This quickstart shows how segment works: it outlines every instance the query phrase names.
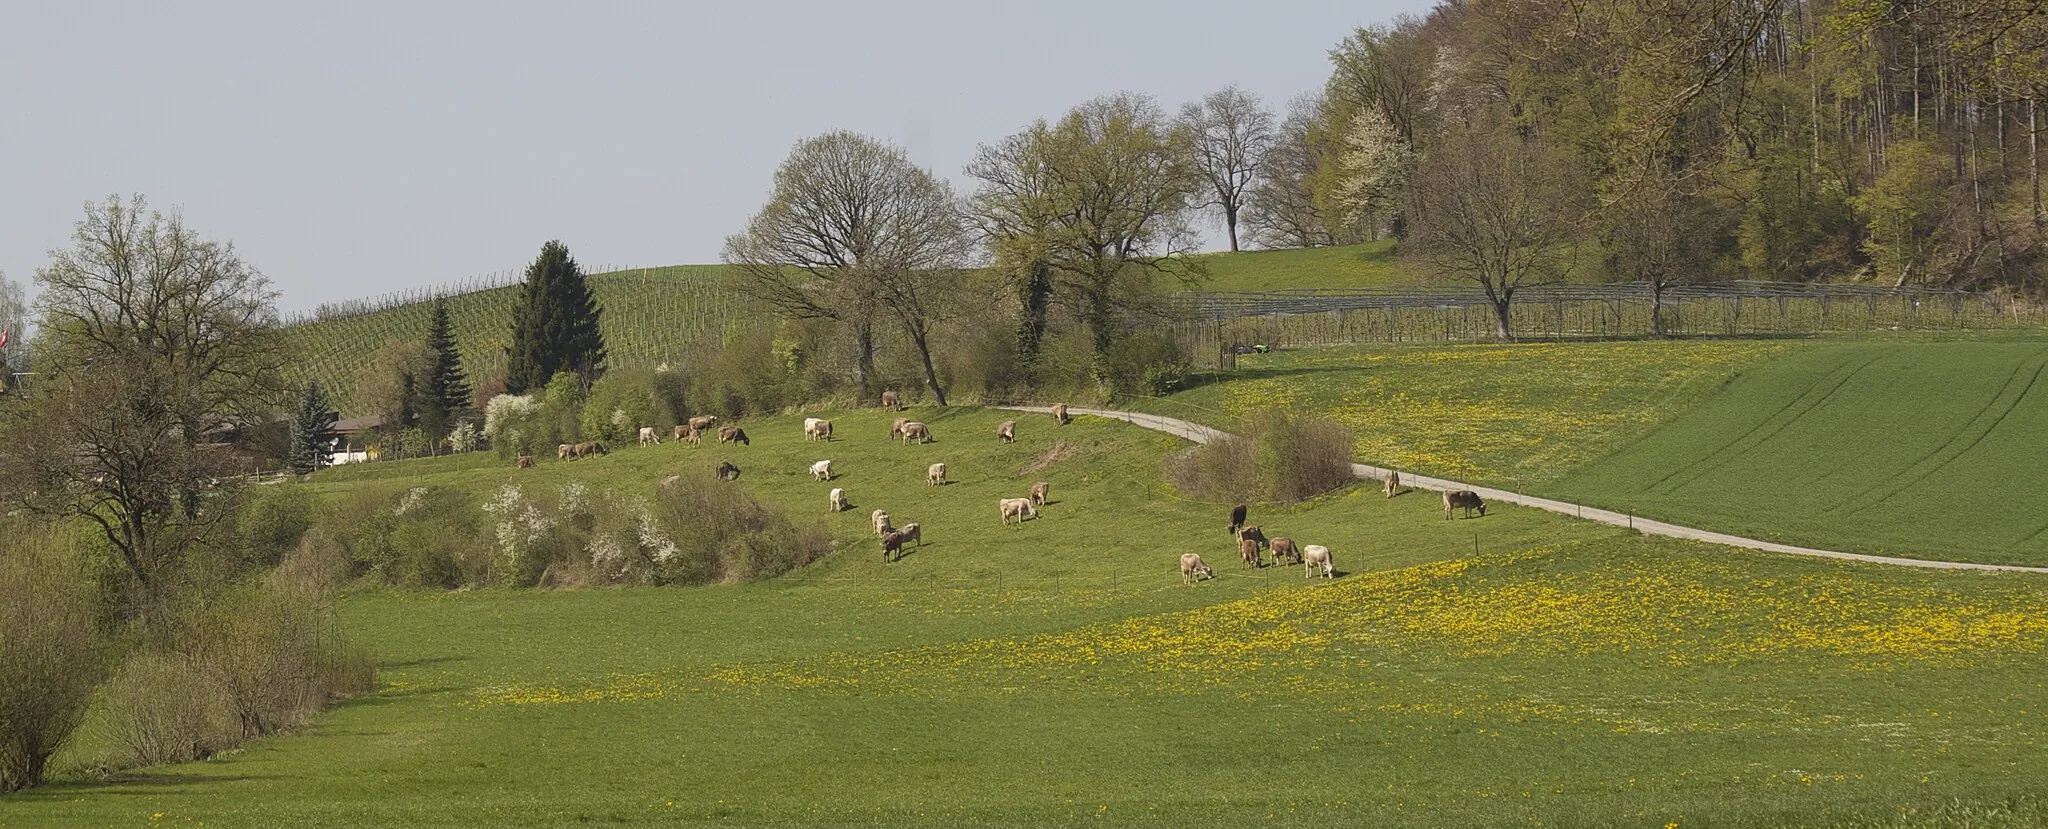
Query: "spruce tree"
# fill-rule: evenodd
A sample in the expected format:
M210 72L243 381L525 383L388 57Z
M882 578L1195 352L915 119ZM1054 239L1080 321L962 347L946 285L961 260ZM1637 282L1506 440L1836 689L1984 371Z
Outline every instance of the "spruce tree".
M331 442L335 435L333 428L338 415L329 408L326 396L315 381L310 381L293 413L290 428L288 467L293 473L304 474L316 471L325 464Z
M599 326L600 311L581 271L563 244L552 240L544 245L539 256L529 267L514 310L512 342L508 350L507 392L516 394L543 388L557 372L574 372L586 386L603 371L606 354Z
M445 298L437 298L432 311L427 339L432 358L422 396L422 421L430 436L436 439L445 436L458 416L469 408L471 392L453 333Z

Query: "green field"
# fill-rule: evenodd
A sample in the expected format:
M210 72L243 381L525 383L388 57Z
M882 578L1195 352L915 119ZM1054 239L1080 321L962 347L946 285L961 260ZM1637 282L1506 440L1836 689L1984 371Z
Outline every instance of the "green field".
M1207 276L1198 287L1204 290L1231 291L1265 291L1304 288L1338 289L1382 286L1415 281L1395 255L1393 242L1388 240L1354 245L1304 249L1290 249L1210 254L1198 257L1207 269Z
M921 447L888 443L883 413L844 414L832 445L802 442L796 418L748 421L753 447L653 447L519 471L482 455L323 471L308 486L331 496L436 483L486 492L510 482L539 492L575 481L624 493L647 491L661 475L730 458L745 469L740 485L836 528L842 552L793 576L753 585L572 591L355 591L341 605L345 625L381 658L383 690L334 710L306 733L267 740L210 761L54 785L0 799L0 826L1050 825L1755 826L2042 825L2038 770L2048 758L2048 581L1967 573L1936 573L1763 555L1656 540L1523 509L1445 523L1433 499L1353 490L1288 510L1256 510L1256 523L1334 549L1342 579L1306 584L1297 568L1246 572L1229 562L1220 507L1181 500L1157 482L1171 438L1085 417L1067 428L1024 415L1017 446L993 440L997 412L958 410L929 418L939 442ZM865 521L874 506L925 524L931 542L896 565L882 565ZM1037 522L1001 527L992 502L1050 480L1054 502ZM1208 554L1220 578L1184 588L1173 559L1188 549ZM834 458L843 476L828 486L804 475L816 458ZM826 516L826 487L845 486L857 508ZM943 459L957 484L930 488L922 472Z

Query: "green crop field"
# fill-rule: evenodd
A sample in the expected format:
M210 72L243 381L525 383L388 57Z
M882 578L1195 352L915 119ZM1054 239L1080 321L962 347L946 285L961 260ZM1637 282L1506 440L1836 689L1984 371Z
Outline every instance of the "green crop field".
M1297 567L1245 572L1229 560L1221 507L1181 500L1158 482L1175 440L1112 422L1021 416L1016 446L993 439L1004 413L963 409L925 416L939 440L923 447L889 443L883 412L843 414L834 443L803 442L795 417L748 421L754 446L624 448L607 457L516 470L483 455L323 471L305 485L331 498L424 485L544 492L574 482L627 495L649 491L661 475L731 459L745 469L739 485L833 527L842 552L793 576L751 585L600 590L356 591L343 601L344 624L380 656L382 690L330 712L311 729L203 762L58 783L0 799L0 826L1134 825L2020 826L2048 824L2038 773L2048 755L2048 581L2029 577L1919 571L1765 555L1649 539L1540 512L1499 508L1479 520L1445 522L1433 498L1351 490L1289 509L1254 509L1255 523L1334 550L1341 579L1306 583ZM865 524L873 507L925 525L930 544L884 566ZM1000 526L993 501L1050 480L1054 501L1037 522ZM1184 588L1173 561L1183 550L1207 553L1220 578ZM830 485L807 477L808 463L829 456L841 469ZM856 509L827 516L827 487L846 487ZM943 459L957 484L928 487L924 467ZM67 756L90 756L91 736Z

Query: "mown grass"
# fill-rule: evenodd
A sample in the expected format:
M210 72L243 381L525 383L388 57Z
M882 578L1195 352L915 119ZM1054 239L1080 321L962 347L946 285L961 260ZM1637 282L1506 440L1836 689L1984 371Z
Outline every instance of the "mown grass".
M1177 499L1156 482L1171 439L1087 417L1068 427L1022 415L1017 446L995 443L996 412L963 410L927 417L939 441L926 447L888 443L884 413L843 414L832 445L802 442L794 417L748 422L753 447L655 447L517 472L483 456L324 471L308 485L331 497L417 485L646 488L677 468L732 458L762 496L823 516L825 488L845 486L860 509L832 518L844 548L828 562L771 583L699 588L433 593L363 590L343 601L345 624L383 659L383 690L327 715L315 729L207 762L146 770L107 782L78 780L0 800L0 825L416 826L705 824L766 825L1546 825L1641 826L1894 825L1928 815L1959 825L2006 813L2009 825L2038 824L2037 773L2048 747L2041 678L2048 665L2048 584L2036 579L1876 568L1650 540L1541 513L1501 508L1478 520L1445 522L1432 499L1351 491L1285 511L1255 510L1254 522L1334 549L1343 579L1307 584L1293 567L1247 573L1226 560L1220 508ZM865 525L872 506L926 524L932 543L894 566L881 564ZM1045 519L1000 527L992 501L1037 478L1055 485ZM1172 561L1187 549L1211 553L1219 579L1183 588ZM807 479L805 466L831 456L845 475L829 485ZM929 488L922 473L942 459L960 484ZM1026 474L1034 458L1067 457Z
M1405 270L1395 253L1393 240L1386 240L1353 245L1306 249L1265 250L1210 254L1199 257L1209 272L1199 287L1205 290L1234 291L1265 291L1295 288L1346 288L1375 287L1414 281L1413 275Z
M2048 398L2048 342L2016 342L1877 342L1824 344L1756 366L1715 395L1625 448L1559 481L1548 489L1562 496L1741 534L1860 551L1972 561L2048 564L2048 494L2039 472L2048 466Z

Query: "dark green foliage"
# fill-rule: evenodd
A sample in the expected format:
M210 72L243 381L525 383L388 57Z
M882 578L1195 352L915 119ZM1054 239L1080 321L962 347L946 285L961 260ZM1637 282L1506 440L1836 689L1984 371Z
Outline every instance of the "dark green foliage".
M294 411L290 425L290 446L287 464L292 472L302 474L316 471L325 464L328 449L334 436L333 427L337 419L317 381L309 381Z
M552 240L544 245L538 258L529 266L520 296L514 308L512 342L508 350L507 392L517 394L541 387L559 372L574 372L586 385L604 370L606 351L599 327L600 311L578 265L561 242Z
M431 437L438 438L445 436L457 418L469 408L471 401L471 388L463 368L445 298L435 300L430 318L427 343L431 353L431 364L425 379L425 388L421 390L421 423Z

